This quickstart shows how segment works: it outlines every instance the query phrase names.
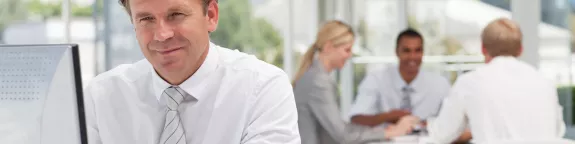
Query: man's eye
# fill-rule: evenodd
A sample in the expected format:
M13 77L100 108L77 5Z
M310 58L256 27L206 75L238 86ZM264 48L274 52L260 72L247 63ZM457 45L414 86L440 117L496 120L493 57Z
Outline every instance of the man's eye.
M171 16L179 16L183 15L183 13L172 13Z
M150 21L154 19L151 17L143 17L145 18L141 18L140 21Z

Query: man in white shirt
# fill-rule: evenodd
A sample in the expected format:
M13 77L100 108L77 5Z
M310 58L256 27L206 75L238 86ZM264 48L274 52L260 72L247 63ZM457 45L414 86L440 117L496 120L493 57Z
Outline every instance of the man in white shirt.
M216 0L120 0L131 16L139 44L146 59L132 64L119 66L94 78L85 90L87 127L90 144L241 144L300 144L300 139L297 121L297 112L290 81L285 73L280 69L249 55L217 46L209 42L209 33L216 29L218 21L218 5Z
M489 23L482 33L482 50L487 64L458 78L451 91L449 96L445 98L443 105L437 118L428 121L428 129L432 143L450 143L462 133L468 124L474 141L478 143L495 143L499 141L514 140L528 141L533 140L553 140L561 138L564 134L565 128L562 117L562 109L558 102L557 91L556 87L534 68L530 65L517 59L522 51L522 34L518 25L509 19L502 18Z
M417 32L411 29L407 29L400 33L397 39L396 53L399 60L399 66L369 72L359 86L357 98L351 110L350 116L353 123L370 126L377 126L383 124L395 123L401 118L408 115L414 115L421 119L436 115L439 109L443 97L447 95L450 87L448 80L438 74L420 70L423 54L423 37Z

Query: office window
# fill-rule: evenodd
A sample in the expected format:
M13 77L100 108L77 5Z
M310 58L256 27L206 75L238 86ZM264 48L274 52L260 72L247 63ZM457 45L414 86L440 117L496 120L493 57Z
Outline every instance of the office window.
M434 71L440 73L452 82L456 80L458 76L483 64L483 58L481 54L481 46L480 37L483 27L492 20L501 17L510 17L510 12L493 5L488 4L477 0L435 0L431 1L421 0L410 0L408 4L408 21L409 27L416 29L423 34L425 41L425 56L428 57L422 68L428 71Z
M402 0L353 0L353 20L352 25L355 29L356 35L356 40L353 52L354 58L352 59L354 75L353 76L353 95L357 96L357 88L359 84L364 78L367 72L374 70L380 69L395 63L396 58L395 49L395 40L398 33L406 26L399 21L405 20L402 16L405 12L405 8L402 4Z
M94 8L101 8L101 5L95 5L94 0L70 0L69 9L70 19L68 24L62 17L62 6L64 1L60 0L0 0L0 44L47 44L64 43L68 42L72 43L76 43L80 45L80 57L83 81L88 82L92 77L96 75L95 48L95 29L94 20L92 17ZM66 29L70 30L69 40L66 36Z
M98 29L102 36L97 40L100 40L104 43L98 48L106 50L99 51L101 54L100 59L103 64L103 68L98 72L103 72L114 68L122 64L129 64L145 58L142 54L135 35L134 28L131 22L131 18L130 17L121 4L119 4L118 0L104 0L104 8L102 12L102 18L101 22L104 26Z
M542 21L540 25L540 48L539 53L541 61L540 64L540 70L545 76L553 81L557 85L560 102L564 108L564 119L568 125L573 125L573 100L572 96L573 92L573 67L572 56L573 54L571 50L573 41L572 36L574 28L570 26L570 18L573 14L569 7L570 5L568 0L546 0L541 2L541 19Z
M281 7L269 4L274 0L220 0L219 3L220 16L217 30L209 35L213 43L227 48L234 49L254 55L262 60L280 67L283 65L283 38L278 28L275 24L280 24L283 17L273 17L273 15L281 15L282 13ZM276 8L280 8L280 10L272 11Z

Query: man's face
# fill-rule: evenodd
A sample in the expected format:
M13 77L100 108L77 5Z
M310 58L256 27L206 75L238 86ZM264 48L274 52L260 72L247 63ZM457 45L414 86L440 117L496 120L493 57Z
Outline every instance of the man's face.
M218 10L217 3L211 2L208 8L208 12L204 14L203 5L203 0L130 0L130 8L132 16L132 23L134 24L137 38L143 54L159 73L170 74L179 74L192 72L199 67L202 55L205 53L209 46L209 31L215 31L218 19Z
M410 36L403 36L400 40L398 45L397 54L399 61L400 67L403 71L410 72L418 72L421 64L422 62L423 50L422 39L418 37Z

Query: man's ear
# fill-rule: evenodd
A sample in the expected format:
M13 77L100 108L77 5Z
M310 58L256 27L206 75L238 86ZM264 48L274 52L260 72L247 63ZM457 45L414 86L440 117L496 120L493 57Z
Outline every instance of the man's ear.
M481 51L483 55L488 55L487 50L486 50L484 45L482 42L481 47Z
M206 18L207 28L209 32L212 32L216 30L217 28L219 17L219 10L218 3L215 1L217 0L211 0L209 4L208 5L206 12Z
M485 44L481 44L481 48L482 54L483 54L485 59L484 61L487 63L488 63L490 62L492 58L486 49L484 45Z
M523 46L520 46L518 53L516 56L516 57L520 57L522 54L524 49Z

